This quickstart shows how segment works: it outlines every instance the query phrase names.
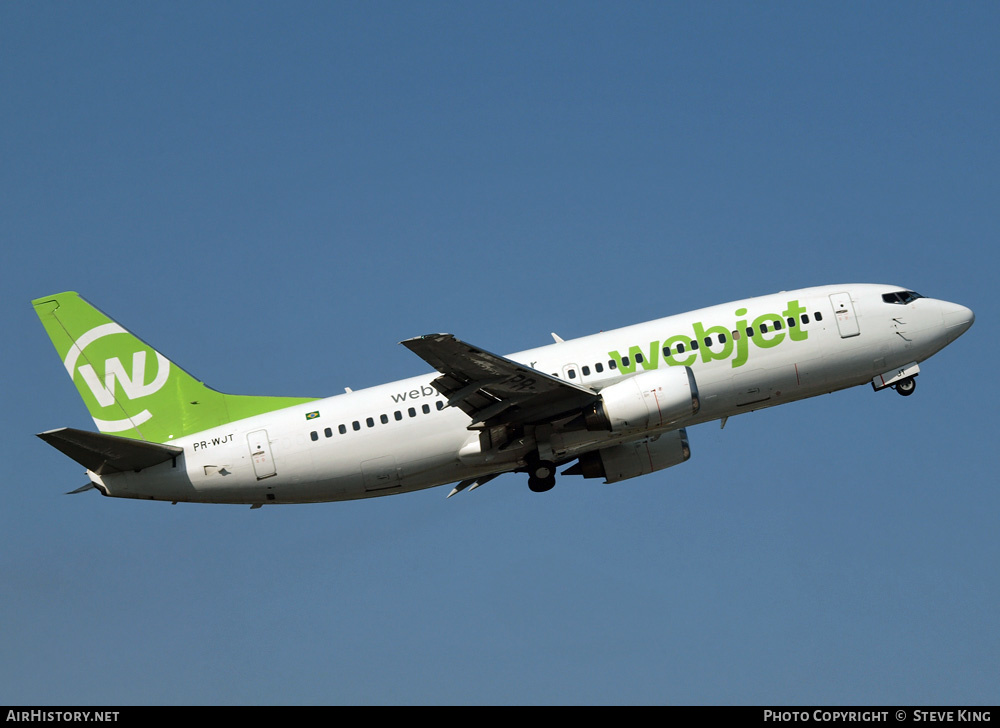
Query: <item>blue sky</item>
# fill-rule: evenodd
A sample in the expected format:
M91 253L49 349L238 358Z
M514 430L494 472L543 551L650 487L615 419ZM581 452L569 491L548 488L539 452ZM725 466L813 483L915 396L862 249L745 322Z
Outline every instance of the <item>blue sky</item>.
M551 3L63 3L0 4L0 232L3 242L5 494L0 525L0 704L996 704L1000 679L1000 556L995 445L996 282L1000 156L996 3ZM978 314L971 332L924 365L913 398L861 388L690 429L693 458L682 466L612 486L567 477L549 494L533 494L515 474L446 501L447 488L360 502L265 508L145 503L62 493L87 482L79 467L32 435L58 426L94 428L28 302L47 293L76 290L210 385L227 392L320 396L422 373L428 368L397 341L443 330L502 354L577 336L752 295L841 281L892 283L969 306Z

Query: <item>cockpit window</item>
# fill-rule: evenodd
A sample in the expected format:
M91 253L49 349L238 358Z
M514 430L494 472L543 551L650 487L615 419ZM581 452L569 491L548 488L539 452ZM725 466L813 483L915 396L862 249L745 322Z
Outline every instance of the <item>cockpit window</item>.
M897 292L883 294L882 298L884 302L894 304L904 305L923 297L922 295L913 291L899 291Z

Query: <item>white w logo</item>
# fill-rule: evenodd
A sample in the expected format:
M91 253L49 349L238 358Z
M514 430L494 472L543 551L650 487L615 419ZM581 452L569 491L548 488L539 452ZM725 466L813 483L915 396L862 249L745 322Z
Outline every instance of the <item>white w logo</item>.
M79 372L101 406L106 407L113 405L115 401L115 380L119 383L123 392L128 399L133 400L155 393L165 384L169 374L169 362L156 352L158 368L156 379L145 385L146 350L133 353L132 376L128 375L118 357L109 358L105 363L105 380L103 386L91 365L87 364L80 367Z
M106 360L103 384L90 364L81 365L78 370L100 406L104 408L115 404L115 384L117 380L126 398L132 400L150 395L162 388L169 376L171 363L156 351L158 371L155 380L145 385L146 350L133 353L131 378L117 356ZM84 349L98 339L115 334L129 334L119 324L112 322L95 327L84 333L71 345L63 363L71 378L75 378L76 364ZM92 416L101 432L121 432L135 428L152 418L152 414L147 408L137 414L118 420L103 420Z

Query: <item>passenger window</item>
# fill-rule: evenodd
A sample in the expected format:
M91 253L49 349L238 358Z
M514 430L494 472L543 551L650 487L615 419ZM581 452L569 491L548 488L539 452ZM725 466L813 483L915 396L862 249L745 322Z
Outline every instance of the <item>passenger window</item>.
M822 321L823 318L822 313L818 311L814 313L815 320L818 321Z
M629 366L630 362L629 361L629 357L627 356L623 356L622 359L623 366Z
M595 368L596 372L600 373L603 372L603 367L602 363L599 362L595 364Z
M373 428L375 424L373 419L372 417L368 417L367 419L366 417L366 423L369 428Z
M617 368L617 364L616 364L615 360L610 360L609 363L609 368L613 370Z
M422 407L422 411L425 415L426 414L430 413L430 406L427 404L423 404Z
M761 333L766 333L768 332L768 328L766 323L762 323L759 328Z
M704 340L704 342L706 347L711 347L712 345L712 338L707 336Z
M396 421L400 421L404 418L401 411L395 411L394 413L394 417Z
M380 414L380 421L383 425L388 423L388 417L386 414L382 414L381 416Z
M738 330L734 330L731 332L734 340L739 340L740 338L740 333Z
M325 428L324 433L327 438L328 438L332 437L333 431L332 433L332 428L327 427L329 428Z
M355 431L359 431L361 428L360 422L358 421L353 421L352 426L352 427Z
M590 375L590 371L589 367L585 365L586 366L583 366L581 371L583 376L588 376Z
M568 378L571 379L575 379L576 377L576 371L573 369L569 369L568 372Z
M725 344L727 340L725 334L719 334L719 343L721 344Z
M801 320L803 325L809 324L809 318L808 314L802 314L801 316Z
M316 441L319 439L317 431L312 431L310 434L311 440Z
M408 409L408 413L411 418L416 417L416 412L415 408L411 407L409 408Z
M754 334L754 330L752 327L748 327L746 330L747 337L749 338L753 338Z
M440 400L439 399L436 403L436 407L438 411L443 410L443 409L445 405L444 401Z
M677 348L677 353L680 354L685 352L685 348L683 343L678 343Z
M345 425L341 424L340 426L339 424L338 430L340 434L346 434L347 430Z
M638 363L642 363L644 360L642 354L636 354L635 357L635 361Z
M776 319L773 323L775 330L780 330L784 327L782 327L782 323L780 319Z
M696 350L699 348L699 344L697 340L693 340L690 342L690 346L692 350Z
M794 328L796 325L796 321L794 317L788 317L787 320L787 324L789 328Z
M670 347L663 347L663 353L664 357L669 357L671 356L671 352Z

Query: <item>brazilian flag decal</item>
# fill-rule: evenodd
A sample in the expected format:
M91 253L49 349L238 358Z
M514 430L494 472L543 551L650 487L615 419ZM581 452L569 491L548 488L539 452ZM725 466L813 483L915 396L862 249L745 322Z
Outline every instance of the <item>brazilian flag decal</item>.
M312 411L314 412L310 412L305 415L306 419L309 420L315 419L319 417L319 411Z

